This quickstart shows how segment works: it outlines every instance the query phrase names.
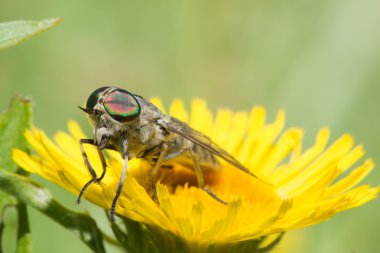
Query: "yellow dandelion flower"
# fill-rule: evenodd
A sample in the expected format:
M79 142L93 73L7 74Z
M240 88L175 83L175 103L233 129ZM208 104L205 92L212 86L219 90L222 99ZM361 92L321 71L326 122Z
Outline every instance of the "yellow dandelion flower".
M196 187L196 177L193 171L174 161L170 162L172 169L162 169L158 178L157 191L158 203L154 201L148 191L150 165L139 159L132 159L129 164L127 177L116 208L117 214L152 227L167 231L184 241L193 249L199 249L214 245L227 245L249 240L256 241L267 236L319 223L342 211L359 206L375 198L380 188L367 185L358 185L374 167L373 161L369 158L359 165L354 165L364 154L363 146L354 146L353 138L349 135L344 135L329 145L329 129L323 128L318 132L314 145L304 151L302 146L303 129L291 128L283 131L285 118L283 111L279 111L273 123L266 123L266 110L261 107L255 107L249 112L235 112L225 109L219 110L214 119L204 100L193 100L190 113L187 112L181 100L174 100L168 113L187 123L195 129L209 136L218 144L229 152L268 185L222 161L223 169L217 172L205 174L205 180L210 189L222 199L229 201L227 206L212 198L202 190ZM29 155L19 150L13 151L13 157L17 164L29 172L38 174L77 195L90 176L84 164L77 140L86 137L76 122L70 120L68 124L69 133L59 132L55 135L55 142L49 139L43 131L35 128L25 133L27 139L38 155ZM100 184L92 184L85 193L84 198L106 209L110 208L122 170L123 160L119 153L108 150L107 161L107 172ZM87 154L96 171L100 175L102 166L95 147L86 147ZM160 100L152 99L153 103L163 110Z

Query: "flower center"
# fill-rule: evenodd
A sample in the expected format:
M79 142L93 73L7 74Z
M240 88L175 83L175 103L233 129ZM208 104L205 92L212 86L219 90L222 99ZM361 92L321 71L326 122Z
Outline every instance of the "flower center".
M220 198L227 201L230 201L237 197L241 198L243 201L256 204L263 201L267 202L269 200L276 202L278 202L279 198L275 191L274 187L261 181L246 173L241 171L234 167L224 163L221 170L215 171L208 170L203 173L205 184L208 188ZM156 179L156 183L160 182L168 188L171 194L176 194L176 190L179 189L194 187L198 187L198 182L195 172L190 168L172 161L162 166ZM152 167L141 160L141 165L137 171L137 169L131 172L139 183L152 195L151 188L151 180L150 173Z

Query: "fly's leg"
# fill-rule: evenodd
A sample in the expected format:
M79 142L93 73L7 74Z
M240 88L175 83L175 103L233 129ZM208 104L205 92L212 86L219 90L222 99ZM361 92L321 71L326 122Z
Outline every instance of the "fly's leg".
M89 161L86 153L84 149L83 144L90 144L94 145L94 140L92 139L80 139L79 144L80 142L80 147L83 158L86 166L92 177L82 188L77 199L76 203L79 204L81 200L81 198L85 191L88 187L90 185L97 180L97 176L95 171L92 167Z
M125 182L126 173L128 165L128 155L125 155L124 159L124 163L121 176L120 178L116 192L116 194L113 200L110 212L110 221L113 222L114 222L114 218L117 201L120 195L123 186L124 180Z
M225 201L221 199L206 186L205 184L203 175L198 158L191 150L188 150L189 153L193 161L194 165L194 169L197 179L199 188L203 189L206 193L208 193L211 197L220 202L223 204L228 205L228 202Z
M102 179L104 176L106 172L106 167L107 165L104 156L102 152L96 144L95 144L93 139L80 139L79 144L80 142L80 147L82 155L83 158L86 166L92 177L83 187L80 192L77 199L76 203L79 204L84 193L88 186L95 182L95 183L99 183ZM102 164L103 170L102 174L98 179L95 171L92 167L89 161L86 153L84 149L83 144L87 144L96 145L97 147L98 153ZM107 145L106 147L107 149L116 150L112 145Z
M95 180L95 183L100 183L103 178L104 178L106 171L107 164L103 153L97 145L98 156L99 155L102 165L103 171L100 177Z
M162 164L165 160L165 158L167 154L168 149L168 145L165 143L163 143L161 147L161 152L151 172L151 184L153 195L153 199L157 201L158 201L158 199L156 189L156 185L155 180L158 173L160 169Z

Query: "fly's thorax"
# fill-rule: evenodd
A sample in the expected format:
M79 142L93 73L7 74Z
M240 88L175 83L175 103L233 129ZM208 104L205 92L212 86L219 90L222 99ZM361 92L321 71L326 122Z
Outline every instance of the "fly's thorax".
M150 122L149 124L143 124L139 122L141 124L135 124L129 125L125 132L121 133L128 139L128 149L129 153L135 157L140 157L146 160L145 154L150 150L157 150L157 155L159 155L160 148L163 143L167 143L170 137L165 132L161 127L154 122Z

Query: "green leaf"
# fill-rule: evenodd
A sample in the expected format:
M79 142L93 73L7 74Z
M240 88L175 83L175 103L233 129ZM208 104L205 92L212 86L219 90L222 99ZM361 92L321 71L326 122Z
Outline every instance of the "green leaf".
M18 148L28 152L28 145L24 137L24 133L25 129L30 128L31 124L31 104L29 100L24 98L18 97L14 97L11 101L10 106L8 111L0 115L0 167L1 167L11 172L16 172L18 166L13 162L11 154L14 148Z
M15 197L26 204L35 208L66 228L73 231L93 252L100 253L105 253L102 235L95 221L89 216L71 211L64 207L54 200L49 191L28 179L27 177L8 172L0 168L0 189Z
M24 136L24 130L31 127L31 104L29 100L15 96L11 101L8 111L0 115L0 166L5 169L12 172L26 173L20 170L16 164L12 161L11 154L13 148L18 148L28 152L28 146ZM0 192L0 209L1 213L4 212L4 208L7 206L13 205L17 207L19 223L18 224L18 237L17 252L22 253L27 253L32 252L31 245L32 238L30 232L26 206L22 203L17 203L17 200L13 197L3 192ZM2 236L0 233L0 240Z
M12 46L20 43L40 33L50 29L59 24L63 20L60 18L55 18L51 19L47 19L39 21L11 21L13 22L0 23L0 49Z

